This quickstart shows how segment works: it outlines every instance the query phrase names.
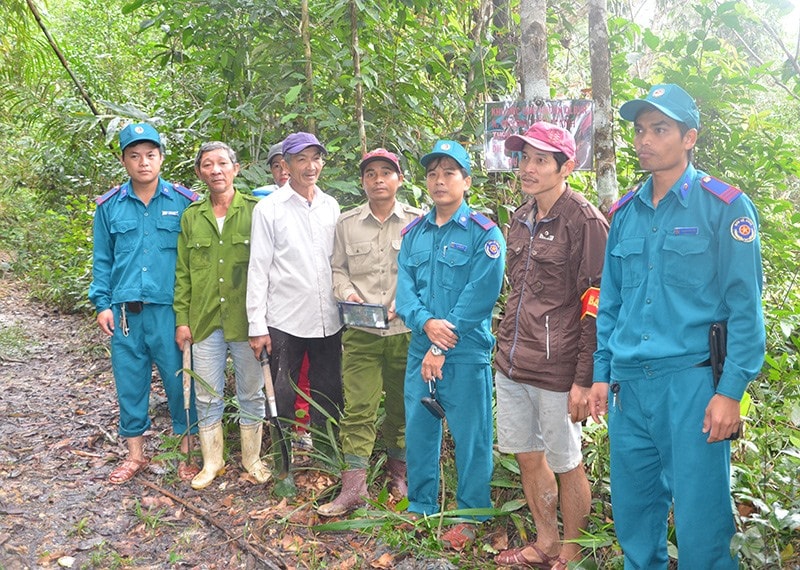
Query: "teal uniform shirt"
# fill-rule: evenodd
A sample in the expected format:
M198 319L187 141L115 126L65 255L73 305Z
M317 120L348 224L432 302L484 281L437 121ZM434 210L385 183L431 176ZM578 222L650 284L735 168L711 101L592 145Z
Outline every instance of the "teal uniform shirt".
M181 354L175 342L175 316L172 308L180 219L183 212L198 196L192 191L159 178L157 190L147 206L136 196L129 181L98 198L94 221L93 278L88 295L98 313L111 308L114 315L114 332L111 338L111 358L120 409L119 434L125 437L140 436L150 428L149 399L153 362L158 367L167 397L174 434L187 431L183 402L182 380L176 373L182 366ZM123 325L122 313L123 303L143 302L139 312L128 311ZM196 432L196 412L192 402L189 417L192 432Z
M610 446L611 492L616 534L625 556L625 568L667 569L667 520L670 509L673 513L681 568L727 570L739 568L736 557L730 554L730 540L735 531L730 495L730 442L708 443L702 428L707 407L715 392L738 401L762 365L765 349L765 333L761 303L762 275L757 213L751 201L738 190L689 166L654 209L652 202L652 179L648 179L639 190L624 196L614 208L608 239L597 320L597 350L595 354L594 382L612 383L608 417ZM713 321L728 321L728 351L720 384L715 391L709 359L709 327Z
M491 333L491 316L502 285L506 246L499 228L484 216L473 213L463 201L450 220L439 228L435 221L435 211L417 219L405 228L398 261L397 311L412 332L404 385L409 511L429 515L439 511L439 458L441 449L442 421L432 416L419 400L431 394L421 375L421 362L432 344L422 328L428 319L445 319L454 325L458 340L456 347L447 351L437 391L437 399L445 410L448 426L455 442L455 459L458 476L456 499L459 508L491 508L490 485L493 466L492 381L490 361L494 338Z
M709 358L708 330L711 322L723 320L728 322L728 355L717 393L740 400L748 383L754 378L762 366L765 350L765 331L761 301L762 273L757 211L747 196L695 169L691 164L655 209L652 204L652 183L650 178L614 215L608 238L597 322L598 342L594 367L594 382L607 382L615 378L624 378L629 370L643 368L651 375L683 369ZM711 190L701 187L703 179Z
M180 188L159 178L158 189L147 207L136 197L129 181L98 198L94 224L93 275L88 297L95 306L98 313L122 302L141 301L172 306L180 220L183 210L197 198L196 194L184 188Z
M492 311L502 284L506 246L501 232L491 221L479 214L473 214L464 201L448 222L441 227L436 226L434 209L405 230L398 260L397 312L413 333L409 353L421 359L432 345L422 328L429 319L445 319L454 325L459 339L457 346L447 353L447 361L453 363L489 363L494 342L491 327Z

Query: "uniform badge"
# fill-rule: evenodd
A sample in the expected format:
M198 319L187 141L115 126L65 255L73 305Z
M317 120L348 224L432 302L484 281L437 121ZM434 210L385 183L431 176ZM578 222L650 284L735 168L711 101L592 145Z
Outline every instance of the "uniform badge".
M748 243L753 241L756 236L755 226L752 220L748 217L740 217L733 221L731 228L731 234L736 240Z
M135 133L140 134L142 134L144 131L143 127L137 125L137 126L133 129Z
M490 240L486 242L484 250L487 256L492 259L497 259L500 255L500 243L496 240Z
M664 95L665 91L663 88L659 88L655 90L654 90L652 94L652 97L656 98Z
M445 151L450 150L451 146L449 143L443 143L445 144L441 144L440 148Z

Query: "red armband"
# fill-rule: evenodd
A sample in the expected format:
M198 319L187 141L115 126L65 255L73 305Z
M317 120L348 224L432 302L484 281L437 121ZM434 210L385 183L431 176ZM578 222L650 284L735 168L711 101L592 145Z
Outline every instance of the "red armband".
M581 299L582 302L581 319L588 315L596 318L598 311L600 289L596 287L590 287L582 294Z

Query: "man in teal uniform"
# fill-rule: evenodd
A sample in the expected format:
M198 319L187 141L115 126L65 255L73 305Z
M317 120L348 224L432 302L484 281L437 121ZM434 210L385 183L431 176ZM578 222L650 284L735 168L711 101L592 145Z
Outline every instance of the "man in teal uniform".
M471 183L470 159L464 148L455 141L439 140L431 153L422 156L421 163L426 169L427 187L435 206L431 212L406 226L398 260L397 312L412 332L405 378L405 400L409 512L430 515L439 511L439 461L443 423L419 402L421 398L430 396L428 381L437 380L438 401L443 408L454 440L458 484L456 495L458 508L491 508L489 484L492 472L492 374L490 361L494 340L491 330L492 310L500 291L504 272L505 243L499 228L482 214L471 211L463 198ZM469 526L457 525L442 537L447 545L458 547L475 534Z
M156 364L166 392L174 433L186 433L186 426L181 377L175 375L182 367L181 354L174 342L175 316L172 308L178 238L182 211L198 197L195 193L181 186L166 182L159 176L164 151L158 132L147 123L127 125L119 134L122 162L130 177L129 181L98 198L94 224L93 277L88 297L96 308L98 325L111 339L111 358L120 410L119 434L127 440L128 458L110 473L109 481L118 485L129 480L146 466L148 461L144 454L143 434L150 428L149 403L152 363ZM179 466L179 475L184 480L192 478L198 471L183 462ZM196 414L192 403L190 421L196 424ZM188 450L184 439L180 447L184 453Z
M667 569L667 516L672 505L681 570L737 569L738 561L730 552L730 541L735 531L730 492L730 442L725 440L739 428L739 404L748 383L760 372L765 352L765 334L761 302L762 273L757 213L751 201L739 190L696 169L690 161L700 123L695 101L676 84L654 85L646 98L627 102L620 108L621 117L634 123L634 145L642 167L652 175L612 207L613 218L608 238L597 322L597 347L590 407L596 420L607 411L611 452L611 494L616 533L625 556L625 569ZM709 363L709 326L716 321L727 321L727 358L716 389Z

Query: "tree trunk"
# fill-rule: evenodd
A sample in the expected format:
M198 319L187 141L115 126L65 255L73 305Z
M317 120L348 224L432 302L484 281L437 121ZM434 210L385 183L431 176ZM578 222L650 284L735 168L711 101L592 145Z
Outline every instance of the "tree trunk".
M358 25L358 8L356 0L350 0L349 5L349 10L351 33L351 42L350 49L353 62L353 72L355 83L355 115L362 155L367 152L367 144L364 121L363 98L363 86L361 74L361 67L359 46Z
M310 20L308 0L301 0L301 36L304 48L306 88L305 98L306 106L309 111L313 108L314 100L313 74L312 57L310 27ZM307 132L316 133L316 122L311 112L305 113L306 128Z
M611 104L611 83L610 54L607 21L607 0L589 0L589 42L591 69L592 90L594 103L594 156L595 160L599 208L605 215L618 196L616 176L615 151L613 136L613 110Z
M546 0L520 0L520 6L521 36L519 58L522 98L526 101L538 99L549 99L549 91L547 49L546 22L547 5Z

